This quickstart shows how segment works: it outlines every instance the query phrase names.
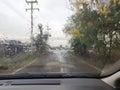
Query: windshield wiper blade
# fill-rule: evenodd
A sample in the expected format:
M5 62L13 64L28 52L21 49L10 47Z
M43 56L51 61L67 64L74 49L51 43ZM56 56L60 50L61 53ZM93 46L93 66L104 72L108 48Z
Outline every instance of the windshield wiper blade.
M12 74L4 75L0 75L0 80L1 80L5 79L3 80L8 79L32 79L45 78L98 78L101 76L97 75L91 74L86 73L88 74L83 73L75 74L77 73L72 74L74 73L36 73L38 74L34 73L19 73L17 74Z
M31 73L19 73L17 74L12 74L0 75L0 80L7 79L29 79L42 78L58 78L62 77L60 78L64 77L64 75L60 73L59 74L55 73L50 74L52 73L42 73L38 74L37 72L37 74Z

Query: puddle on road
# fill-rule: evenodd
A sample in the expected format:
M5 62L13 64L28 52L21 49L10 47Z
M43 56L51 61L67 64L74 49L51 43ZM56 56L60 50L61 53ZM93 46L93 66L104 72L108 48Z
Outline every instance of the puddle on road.
M76 68L72 65L58 62L50 62L46 64L44 69L49 72L68 72L70 70L68 69L72 69ZM63 70L63 71L60 70L64 69Z
M49 62L45 65L44 69L49 72L56 72L67 73L71 71L71 70L74 71L75 70L75 66L71 64L68 64L68 62L66 62L65 56L67 53L67 51L63 50L54 50L53 53L53 57L55 58L52 58L56 61L51 60L53 61Z

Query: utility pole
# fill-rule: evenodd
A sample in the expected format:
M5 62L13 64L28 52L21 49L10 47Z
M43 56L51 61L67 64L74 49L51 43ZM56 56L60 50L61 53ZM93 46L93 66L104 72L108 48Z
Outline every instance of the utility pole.
M34 8L33 6L34 4L38 4L38 1L36 0L25 0L28 5L30 4L31 7L26 9L26 11L30 10L31 12L31 38L32 44L34 40L33 29L34 22L33 21L33 12L34 10L38 10L39 12L39 8Z

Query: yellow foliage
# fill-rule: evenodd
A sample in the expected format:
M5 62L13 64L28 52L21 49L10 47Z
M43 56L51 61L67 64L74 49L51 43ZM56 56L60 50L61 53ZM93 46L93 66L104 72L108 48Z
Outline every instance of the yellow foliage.
M76 0L74 4L73 2L73 5L77 12L78 10L79 12L81 5L82 3L83 5L84 0Z
M79 37L80 35L80 30L76 29L73 29L68 32L74 37Z
M120 4L120 0L118 2L119 6Z
M99 5L99 13L105 15L106 15L110 12L109 7L109 6L105 4L106 5Z
M88 26L92 26L93 24L90 20L87 24Z
M114 6L116 6L117 2L120 6L120 0L113 0Z
M113 0L114 4L116 4L118 0Z
M77 0L80 4L84 4L82 3L86 0Z
M97 4L98 9L100 9L102 6L102 4Z

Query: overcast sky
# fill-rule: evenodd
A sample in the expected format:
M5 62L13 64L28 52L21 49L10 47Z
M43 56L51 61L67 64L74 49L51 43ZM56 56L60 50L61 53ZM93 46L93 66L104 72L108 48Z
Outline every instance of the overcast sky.
M26 12L25 8L29 8L29 5L26 4L25 0L0 0L0 38L18 39L25 40L29 39L30 35L30 11ZM49 25L51 29L50 32L52 36L52 38L60 38L64 40L58 41L60 40L54 40L54 45L58 43L58 44L63 43L67 43L64 39L67 39L62 31L62 30L66 21L69 16L71 16L72 12L69 8L70 8L68 0L38 0L39 5L33 5L41 10L39 12L37 11L34 12L34 33L36 33L38 32L37 27L38 24L41 23L44 25L48 24ZM52 41L49 42L52 43Z

